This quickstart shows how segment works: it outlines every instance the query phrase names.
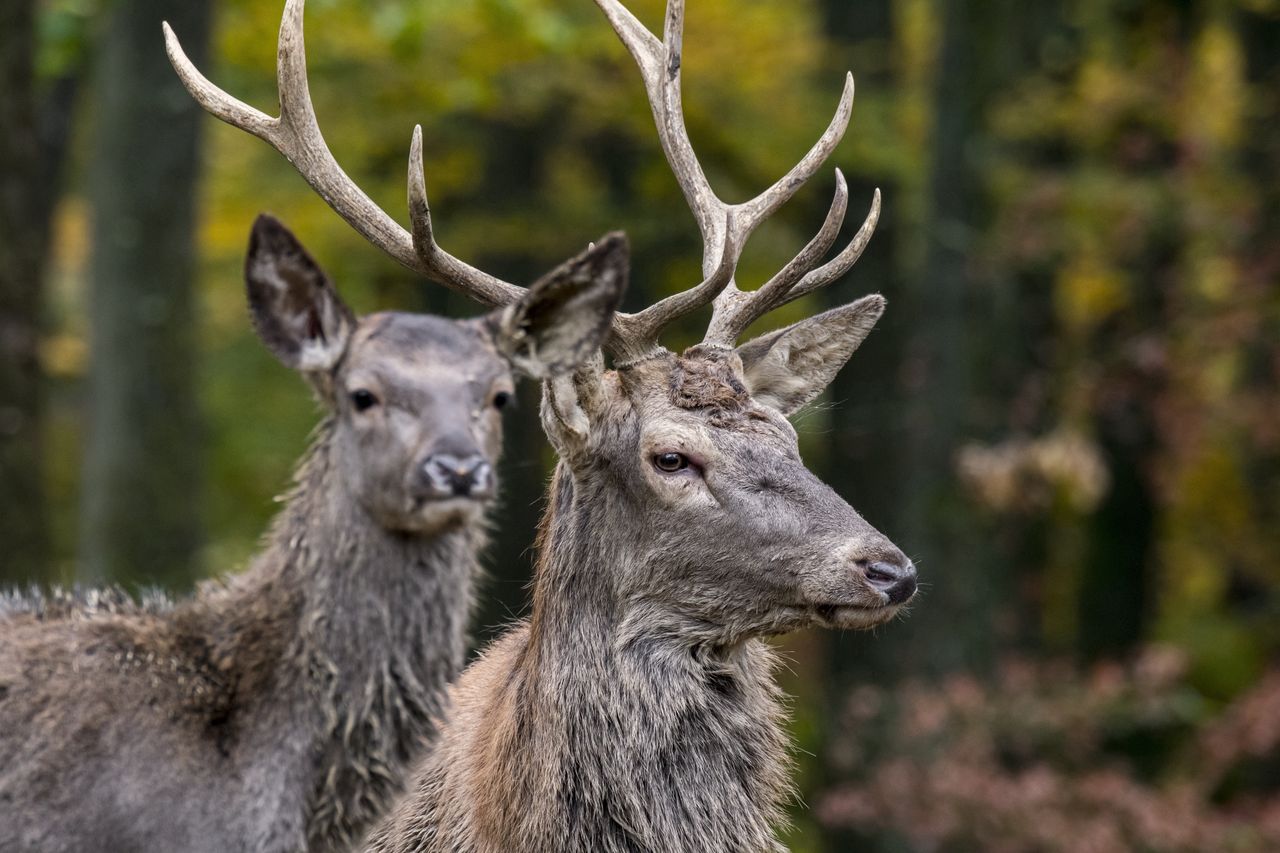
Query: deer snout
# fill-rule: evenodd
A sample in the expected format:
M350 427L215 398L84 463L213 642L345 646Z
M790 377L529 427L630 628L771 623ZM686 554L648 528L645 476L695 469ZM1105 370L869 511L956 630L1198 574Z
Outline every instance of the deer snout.
M900 604L910 599L917 590L917 572L912 562L903 555L900 560L859 561L858 565L870 585L887 596L891 604Z
M478 453L462 456L446 453L439 453L429 456L423 463L421 469L423 481L430 495L436 498L460 497L481 498L492 496L494 488L494 479L492 466L484 456Z
M906 602L914 595L918 588L916 568L911 560L896 546L885 537L873 530L852 539L843 551L844 558L852 563L854 572L865 585L885 596L889 605L897 605Z

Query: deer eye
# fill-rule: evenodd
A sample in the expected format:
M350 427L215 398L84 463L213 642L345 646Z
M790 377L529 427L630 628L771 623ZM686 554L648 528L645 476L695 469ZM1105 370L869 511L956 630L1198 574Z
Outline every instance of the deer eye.
M507 406L511 399L511 393L506 391L499 391L494 396L492 400L492 404L494 408L500 410Z
M358 389L351 394L351 400L354 407L358 412L363 412L377 405L379 401L373 393L364 389Z
M689 468L689 462L688 458L681 454L674 452L666 452L654 456L653 463L658 470L667 473L675 473Z

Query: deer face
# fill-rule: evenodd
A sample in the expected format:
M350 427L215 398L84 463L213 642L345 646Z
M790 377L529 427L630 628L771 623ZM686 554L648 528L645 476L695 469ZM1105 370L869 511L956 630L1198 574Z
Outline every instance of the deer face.
M342 476L363 506L386 528L428 532L476 520L497 489L495 468L502 445L501 411L515 390L508 360L497 350L497 324L484 320L458 321L413 314L375 314L361 320L350 340L346 354L331 375L335 443Z
M915 568L905 555L802 464L795 432L786 417L822 389L878 316L883 304L877 296L841 313L831 312L734 350L698 346L679 357L666 352L603 377L586 442L566 456L591 507L602 507L638 558L622 561L614 593L650 625L659 612L693 632L711 632L723 641L814 626L866 629L892 618L916 592ZM551 418L549 425L565 435L563 423Z
M514 369L537 376L556 374L572 368L599 347L626 279L599 273L598 262L619 248L605 243L534 285L520 303L476 319L457 321L423 315L384 312L359 319L343 304L328 279L287 228L265 215L254 226L246 267L249 299L256 329L268 347L282 362L304 373L330 411L338 477L360 507L385 529L426 534L477 521L497 492L495 467L503 443L500 411L512 397Z

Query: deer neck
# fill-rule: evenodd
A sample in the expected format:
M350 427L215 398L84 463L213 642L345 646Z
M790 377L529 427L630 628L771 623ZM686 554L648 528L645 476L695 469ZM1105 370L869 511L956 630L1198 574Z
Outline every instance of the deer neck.
M318 848L339 847L358 835L399 789L406 765L417 756L425 739L433 738L446 698L447 683L458 675L465 655L472 582L484 536L474 525L433 535L410 535L381 528L345 489L336 462L331 426L325 424L298 470L294 488L270 532L266 547L249 570L205 598L219 642L215 655L242 699L246 727L255 719L276 720L262 725L264 740L280 742L279 720L288 719L294 728L287 738L297 752L302 789L311 788L309 833Z
M774 830L781 822L781 804L788 794L786 744L778 690L772 678L773 656L762 642L751 640L727 649L704 645L638 605L629 605L613 592L609 579L626 570L628 544L609 534L601 514L611 510L604 496L576 494L572 477L562 464L554 480L550 511L541 532L539 573L527 647L516 663L521 705L534 707L523 719L532 729L529 743L514 750L537 762L554 754L562 765L559 773L542 772L541 779L575 780L572 791L542 792L546 802L561 803L560 821L582 822L581 842L599 849L631 849L627 842L661 850L773 850L776 844Z

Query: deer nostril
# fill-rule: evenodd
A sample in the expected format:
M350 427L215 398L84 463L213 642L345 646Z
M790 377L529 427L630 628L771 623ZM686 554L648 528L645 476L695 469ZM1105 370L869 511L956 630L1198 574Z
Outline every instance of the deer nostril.
M481 454L472 454L462 458L449 454L433 454L423 464L422 469L427 486L436 497L465 496L481 497L490 494L493 488L493 473L491 464Z
M900 564L878 561L867 565L864 569L865 576L872 586L884 593L892 604L900 604L912 597L917 589L916 572L914 565L910 561Z
M471 480L470 493L474 496L486 496L492 493L494 485L493 469L489 462L482 459L471 471Z
M897 578L895 568L886 563L875 563L866 568L865 573L868 579L877 583L891 583L896 582Z

